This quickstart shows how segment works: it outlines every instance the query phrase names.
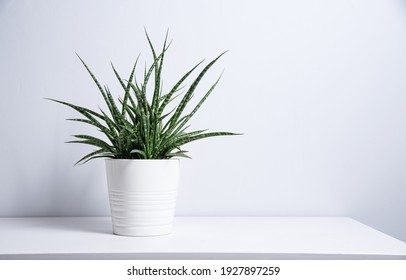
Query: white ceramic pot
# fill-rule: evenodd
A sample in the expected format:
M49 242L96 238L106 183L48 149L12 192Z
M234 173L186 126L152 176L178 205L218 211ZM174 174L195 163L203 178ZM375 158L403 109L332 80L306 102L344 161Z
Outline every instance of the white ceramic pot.
M106 166L108 186L112 220L113 224L113 232L118 235L135 236L150 236L163 235L171 233L173 223L179 179L179 159L159 160L137 160L115 159L106 159Z

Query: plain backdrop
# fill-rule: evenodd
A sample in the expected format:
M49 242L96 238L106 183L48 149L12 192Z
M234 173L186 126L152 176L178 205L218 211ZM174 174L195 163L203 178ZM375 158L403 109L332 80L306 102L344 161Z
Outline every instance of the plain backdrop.
M181 184L178 197L177 216L349 216L406 242L406 1L397 0L311 1L208 0L204 1L102 1L0 0L0 128L0 216L108 216L109 208L103 159L74 167L74 163L92 149L88 147L63 143L73 139L69 135L81 133L98 134L92 127L64 120L79 115L71 109L42 99L46 97L60 99L95 109L103 103L96 87L76 56L75 51L85 60L102 84L108 84L115 96L122 94L110 66L111 61L123 76L128 76L137 55L141 53L138 75L142 74L144 63L152 61L144 33L145 26L156 46L161 46L167 29L173 42L168 52L164 73L164 85L166 89L191 67L202 59L208 61L226 50L230 50L207 75L196 94L196 98L202 95L224 70L222 80L212 95L192 121L192 129L226 130L245 134L241 136L207 139L187 145L192 160L182 160Z

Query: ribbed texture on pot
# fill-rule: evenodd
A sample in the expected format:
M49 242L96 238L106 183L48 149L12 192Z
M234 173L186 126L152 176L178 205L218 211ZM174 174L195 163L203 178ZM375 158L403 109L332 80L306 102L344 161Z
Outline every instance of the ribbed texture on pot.
M175 210L177 193L176 191L166 192L148 192L124 191L110 190L109 194L113 223L115 227L124 227L133 228L133 230L144 227L160 227L172 224Z

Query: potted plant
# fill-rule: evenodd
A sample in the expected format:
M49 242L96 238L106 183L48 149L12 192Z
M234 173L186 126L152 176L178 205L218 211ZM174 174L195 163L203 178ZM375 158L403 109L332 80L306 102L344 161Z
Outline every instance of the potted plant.
M167 44L167 34L161 51L157 53L146 31L146 37L153 56L153 63L145 69L142 81L137 80L135 72L137 67L138 57L127 80L123 79L112 65L114 73L124 92L123 96L116 101L107 86L102 87L85 62L78 56L98 88L108 108L106 112L101 109L97 112L90 109L55 99L48 99L72 108L81 114L82 118L68 119L73 121L85 123L95 127L104 134L103 138L87 135L74 135L75 140L67 142L91 145L98 148L79 160L76 164L83 164L90 160L98 158L105 158L111 213L114 233L119 235L136 236L149 236L169 234L172 228L179 178L179 157L187 157L187 151L183 150L182 146L190 142L209 137L231 135L236 135L230 132L209 132L205 130L187 131L189 122L215 88L221 77L221 75L190 112L185 113L186 106L192 98L199 83L206 73L224 53L220 55L206 65L183 93L178 93L184 86L184 82L196 69L203 62L199 63L185 73L169 91L164 92L162 86L162 74L164 58L170 44ZM148 86L153 84L149 93Z

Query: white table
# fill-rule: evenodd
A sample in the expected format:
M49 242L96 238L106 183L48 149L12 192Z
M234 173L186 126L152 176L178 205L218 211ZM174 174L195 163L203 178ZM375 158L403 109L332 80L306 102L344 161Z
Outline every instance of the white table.
M276 217L176 217L174 231L171 235L156 237L125 237L112 234L110 218L0 218L0 259L406 259L406 243L386 235L350 218Z

